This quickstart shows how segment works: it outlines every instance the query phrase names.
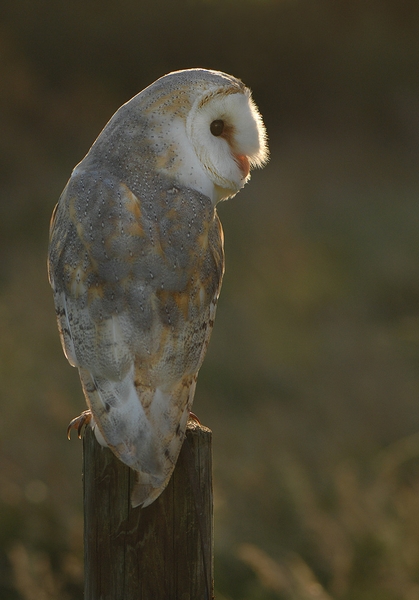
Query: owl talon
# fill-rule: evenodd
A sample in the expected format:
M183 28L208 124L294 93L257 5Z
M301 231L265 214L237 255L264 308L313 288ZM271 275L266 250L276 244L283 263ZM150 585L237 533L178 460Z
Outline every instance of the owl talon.
M92 419L92 415L90 409L82 412L79 416L71 420L68 426L67 431L67 437L70 441L71 435L71 429L77 429L78 438L82 440L82 432L83 428L89 424Z
M198 417L192 412L190 412L189 416L189 420L194 421L200 425L201 425L201 423Z

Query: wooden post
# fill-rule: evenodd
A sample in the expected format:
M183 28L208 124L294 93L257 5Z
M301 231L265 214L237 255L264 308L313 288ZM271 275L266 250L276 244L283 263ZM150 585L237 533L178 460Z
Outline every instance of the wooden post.
M167 488L155 502L143 509L130 507L130 495L135 473L119 461L110 450L99 445L90 426L84 436L83 467L85 570L85 600L213 600L213 555L211 430L189 421L185 440L173 475Z

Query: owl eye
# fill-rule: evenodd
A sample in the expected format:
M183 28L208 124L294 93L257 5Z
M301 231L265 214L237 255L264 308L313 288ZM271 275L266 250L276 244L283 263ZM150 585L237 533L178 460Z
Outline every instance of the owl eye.
M219 119L213 121L210 126L210 130L213 136L219 136L223 133L224 129L224 121Z

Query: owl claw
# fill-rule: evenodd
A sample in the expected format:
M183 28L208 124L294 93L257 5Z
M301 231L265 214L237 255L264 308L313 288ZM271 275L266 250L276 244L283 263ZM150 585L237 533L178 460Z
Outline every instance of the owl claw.
M189 420L190 420L194 421L200 425L201 425L201 423L198 417L192 412L190 412L189 416Z
M90 410L85 410L77 417L71 420L68 426L67 431L67 437L70 441L71 435L71 429L77 429L78 438L81 439L82 437L82 432L83 428L89 424L92 419L92 415Z

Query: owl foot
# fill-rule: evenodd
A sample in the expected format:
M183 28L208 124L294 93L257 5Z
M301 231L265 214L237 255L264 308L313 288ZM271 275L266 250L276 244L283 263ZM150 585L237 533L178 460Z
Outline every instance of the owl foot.
M71 430L76 429L78 434L78 438L81 439L82 437L82 432L83 428L89 424L92 419L92 414L90 410L85 410L76 418L72 419L68 426L67 431L67 436L70 441L71 434Z
M198 417L192 412L190 412L189 416L189 420L190 420L194 421L200 425L201 425L201 423Z

